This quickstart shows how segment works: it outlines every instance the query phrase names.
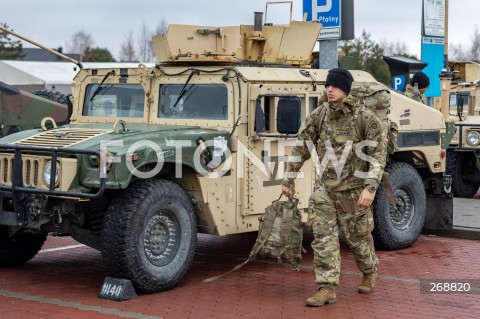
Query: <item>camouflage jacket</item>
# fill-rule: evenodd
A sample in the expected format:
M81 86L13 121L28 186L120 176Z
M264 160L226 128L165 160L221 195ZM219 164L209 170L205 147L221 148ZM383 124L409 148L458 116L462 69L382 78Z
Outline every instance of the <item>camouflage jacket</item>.
M405 91L405 95L415 100L424 104L426 104L426 99L425 95L415 91L414 87L409 84L408 84Z
M314 157L314 166L317 172L316 188L325 188L329 191L341 191L369 185L379 186L386 161L386 155L385 138L381 121L372 111L364 107L356 106L355 99L349 94L340 109L335 109L331 103L326 102L309 114L302 126L298 139L301 143L293 148L287 167L285 177L281 185L294 187L294 174L300 170L304 162L317 154L318 158ZM375 145L364 145L369 142ZM316 152L309 152L314 148ZM296 158L299 162L293 162Z

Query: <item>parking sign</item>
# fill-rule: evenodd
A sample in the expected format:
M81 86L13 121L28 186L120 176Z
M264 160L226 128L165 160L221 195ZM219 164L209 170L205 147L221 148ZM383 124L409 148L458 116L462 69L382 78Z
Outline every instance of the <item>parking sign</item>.
M316 20L323 25L322 29L319 36L319 39L340 39L341 35L341 0L303 0L303 12L307 14L307 20L309 21Z
M405 91L407 80L405 75L397 75L392 77L392 86L394 90L401 91Z

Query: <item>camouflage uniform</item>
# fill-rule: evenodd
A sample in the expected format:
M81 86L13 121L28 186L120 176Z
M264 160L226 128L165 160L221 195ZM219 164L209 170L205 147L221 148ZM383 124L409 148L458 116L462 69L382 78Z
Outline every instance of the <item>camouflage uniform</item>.
M426 99L425 95L415 91L414 87L412 85L408 84L405 91L405 95L413 99L426 105Z
M314 251L314 267L316 277L315 281L319 287L338 285L340 272L340 254L338 232L339 225L353 254L358 267L364 274L375 273L378 262L375 252L371 232L373 228L373 219L371 207L367 208L362 208L358 206L357 202L361 193L367 185L372 185L378 188L385 164L386 159L385 136L383 132L382 123L372 111L362 107L358 107L353 97L349 94L340 109L335 109L329 102L325 102L307 117L299 135L299 140L303 142L301 146L294 147L291 155L299 157L300 162L288 162L287 172L298 172L305 161L309 159L311 155L306 141L313 141L320 162L325 157L329 140L339 162L347 142L353 141L353 145L346 161L338 178L333 163L329 161L322 174L318 176L313 193L310 198L309 203L307 224L313 231L314 239L311 245ZM367 172L371 170L370 164L359 157L366 154L380 163L377 173L364 179L353 175L355 171ZM362 149L363 154L355 154L355 145L364 140L376 141L376 146ZM293 179L287 174L282 184L291 188L295 187Z

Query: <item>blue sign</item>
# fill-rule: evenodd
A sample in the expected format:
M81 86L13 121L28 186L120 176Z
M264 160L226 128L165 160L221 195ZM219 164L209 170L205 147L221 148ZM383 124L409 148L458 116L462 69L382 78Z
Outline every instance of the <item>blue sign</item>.
M340 31L341 23L341 0L303 0L303 12L307 14L307 21L312 21L316 20L323 25L319 38L322 39L339 39L341 35Z
M392 86L394 90L401 91L403 92L405 89L407 83L405 75L398 75L392 77Z
M422 37L421 53L422 61L429 64L422 70L429 78L430 82L429 89L425 93L425 97L437 97L441 96L441 85L440 81L439 76L444 66L444 37Z

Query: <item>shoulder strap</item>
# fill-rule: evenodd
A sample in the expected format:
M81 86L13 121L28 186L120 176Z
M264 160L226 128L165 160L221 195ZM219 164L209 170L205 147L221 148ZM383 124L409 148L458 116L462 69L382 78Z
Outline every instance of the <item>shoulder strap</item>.
M358 124L355 126L356 132L357 134L360 139L362 138L365 131L365 127L366 125L364 116L361 114L359 114L367 108L362 104L359 105L359 106L355 108L354 121Z
M277 216L277 210L273 209L273 205L279 202L282 195L270 205L266 208L265 212L261 218L260 223L260 227L258 235L256 240L251 250L247 259L230 270L222 274L212 277L203 280L203 282L211 282L216 280L224 276L241 268L245 265L250 261L254 259L261 249L265 244L273 228L274 221Z
M324 103L321 108L320 113L319 119L320 119L319 127L318 128L321 133L322 128L326 119L327 111L328 104Z
M272 231L275 220L278 214L277 210L274 206L278 204L279 200L275 200L266 210L261 219L260 226L261 224L260 230L259 228L257 239L252 248L249 254L249 259L254 259L261 249L265 244L268 238Z
M222 274L202 280L204 282L211 282L239 269L255 258L267 241L270 234L271 234L275 220L278 215L278 207L273 207L279 204L280 196L278 200L274 201L272 204L268 206L262 218L258 236L257 239L252 248L247 259L230 270ZM298 203L298 199L292 199L287 202L287 207L282 206L282 215L281 234L280 234L282 242L286 248L282 252L286 258L296 270L300 270L297 256L295 253L292 243L291 232L295 215L295 210ZM288 214L285 214L285 210L287 210Z
M296 248L292 241L292 230L294 223L295 218L299 218L296 213L296 207L298 203L298 199L292 199L285 204L282 208L282 221L280 230L280 234L281 242L283 246L281 253L289 263L293 266L295 270L299 271L299 259L296 252Z

